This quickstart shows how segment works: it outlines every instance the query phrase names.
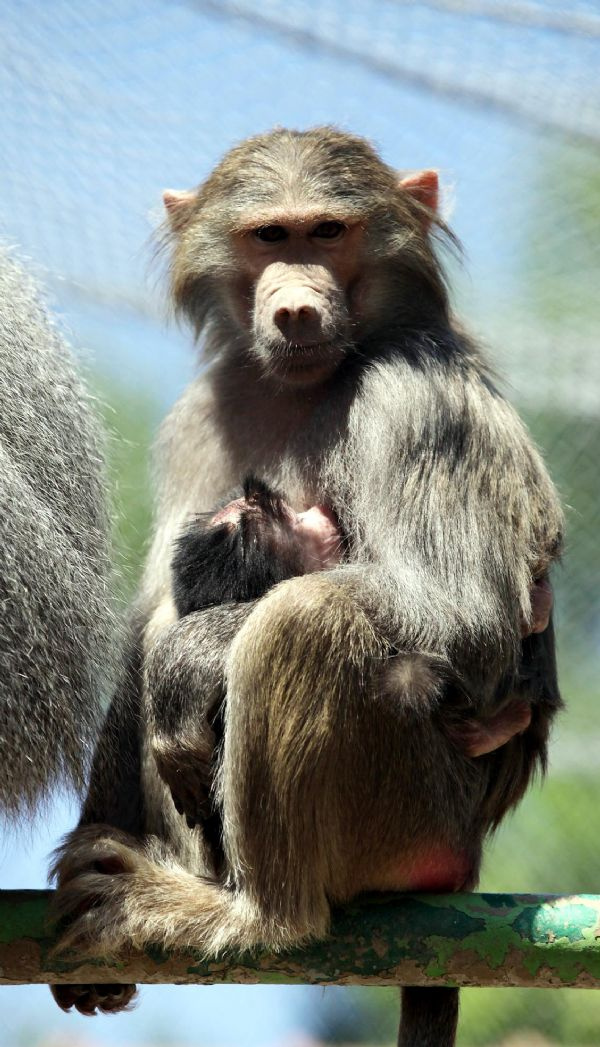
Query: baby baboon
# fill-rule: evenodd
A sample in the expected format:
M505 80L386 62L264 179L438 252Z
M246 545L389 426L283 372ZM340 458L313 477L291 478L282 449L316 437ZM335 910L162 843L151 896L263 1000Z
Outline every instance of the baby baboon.
M230 501L207 520L194 520L176 540L176 551L172 562L174 603L179 616L228 602L244 602L261 597L276 584L287 579L336 565L340 562L343 537L331 512L317 505L303 513L296 513L281 494L256 477L250 475L244 480L242 497Z
M81 790L97 732L102 697L109 698L114 682L114 619L109 597L108 520L100 427L73 358L42 305L34 281L4 248L0 248L0 604L3 613L0 631L0 810L11 818L31 814L53 785L67 781Z
M172 565L174 602L179 616L227 603L256 600L281 581L340 563L343 538L333 514L319 505L297 514L280 494L256 477L249 476L244 480L242 496L230 501L213 515L194 519L176 540ZM204 837L210 845L216 868L223 867L220 812L214 800L215 760L223 737L224 687L220 687L215 695L209 690L203 697L211 702L205 707L206 760L202 762L196 760L183 775L177 745L170 754L172 702L162 702L150 708L156 738L162 738L155 750L160 775L170 788L176 809L186 816L188 827L202 823Z
M544 767L549 724L559 705L551 627L522 639L522 623L532 620L531 596L560 552L562 517L555 491L530 437L499 391L478 347L453 320L433 237L448 235L436 212L437 178L431 170L399 178L362 139L328 127L302 132L279 130L250 139L232 150L196 192L165 192L172 252L171 281L174 302L202 336L208 366L182 397L163 427L160 451L162 480L157 527L140 598L128 673L114 700L79 827L67 839L57 859L57 912L70 922L61 941L93 956L156 942L169 949L193 945L207 953L257 946L280 949L327 934L331 907L369 889L470 888L477 882L483 838L520 799L536 767ZM223 604L177 618L171 592L172 544L191 515L207 512L248 472L285 491L295 511L322 504L333 512L345 537L344 563L325 571L290 578L253 602ZM224 873L212 877L201 834L179 818L154 762L166 749L190 781L206 756L205 702L226 688L227 699L217 798L223 821ZM447 1047L454 1042L457 991L406 989L400 1043L414 1047ZM513 723L494 752L476 744L472 755L455 742L450 724L468 719L496 724L504 709ZM132 992L113 997L89 987L56 989L62 1006L119 1008ZM147 708L169 709L169 732L158 732Z

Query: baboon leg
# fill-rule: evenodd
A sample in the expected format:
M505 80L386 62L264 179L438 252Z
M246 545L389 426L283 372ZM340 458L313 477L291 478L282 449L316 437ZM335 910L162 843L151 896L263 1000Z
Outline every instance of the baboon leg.
M88 793L78 827L66 838L56 852L51 874L58 883L52 911L61 935L66 936L65 918L72 886L91 873L101 878L103 885L111 872L121 872L124 867L120 852L126 842L132 852L140 853L147 847L157 854L175 853L191 862L198 856L199 844L185 827L178 831L177 816L169 797L146 753L141 672L141 644L138 630L134 627L121 679L107 715L95 753ZM60 985L50 987L57 1002L64 1010L73 1006L82 1013L113 1012L126 1008L135 995L135 986ZM84 905L93 906L93 898L87 891L78 891Z
M134 626L131 631L129 645L125 655L120 679L104 722L94 755L87 796L80 816L79 825L102 823L137 836L144 832L144 814L142 793L143 719L141 676L141 640L138 628Z
M260 602L233 643L228 668L228 703L220 794L223 805L225 855L233 889L191 873L149 839L142 842L95 825L77 831L64 852L59 868L62 885L56 904L67 925L60 945L79 949L85 955L116 954L122 948L156 943L168 948L192 946L211 956L227 947L243 948L263 944L278 949L326 932L329 918L327 891L332 869L340 864L339 848L346 816L344 803L339 810L334 800L340 758L346 783L351 779L356 749L355 727L343 724L348 693L364 695L363 679L381 656L381 646L368 622L344 592L330 585L315 588L315 575L281 585ZM323 602L338 598L339 608L325 632L318 614ZM310 674L305 669L306 649L315 646Z
M102 823L100 830L104 836L126 832L133 843L143 834L144 805L142 796L141 655L139 640L134 629L121 680L108 712L95 753L88 793L78 827L64 840L54 857L54 865L50 875L57 880L53 919L60 921L61 913L60 901L63 884L70 878L69 858L72 842L82 833L89 833L87 826ZM99 1011L113 1013L128 1007L136 995L136 985L60 985L49 986L55 1001L64 1011L74 1007L82 1014L91 1015Z
M430 667L414 655L395 676L399 693L386 695L377 690L389 652L349 588L324 572L284 582L259 602L234 640L226 667L228 694L218 801L222 808L227 884L196 874L155 836L139 839L99 826L78 829L62 856L58 910L68 923L61 943L88 956L114 955L125 948L158 944L167 949L193 947L207 955L262 945L278 950L327 933L331 902L343 901L373 886L389 867L410 868L406 857L416 842L442 839L449 821L468 806L464 794L471 785L450 777L455 761L443 735L435 729L426 704L435 682ZM402 869L392 884L402 887Z
M433 841L461 856L470 825L474 773L463 768L435 721L434 708L441 692L436 660L415 654L396 655L391 685L387 671L390 661L387 641L378 634L343 572L315 574L283 583L261 601L233 643L228 668L228 695L219 796L223 811L225 855L234 881L277 928L288 923L290 940L322 934L327 926L330 902L341 902L366 889L410 889L412 869ZM477 865L476 848L463 858L466 866Z
M344 883L353 863L356 772L362 772L361 745L369 756L370 741L362 735L369 697L386 649L350 591L330 579L326 572L286 581L263 598L233 643L228 669L228 697L220 793L223 810L225 854L235 880L258 907L267 914L273 928L287 923L290 940L324 934L329 921L329 899L338 892L335 869Z

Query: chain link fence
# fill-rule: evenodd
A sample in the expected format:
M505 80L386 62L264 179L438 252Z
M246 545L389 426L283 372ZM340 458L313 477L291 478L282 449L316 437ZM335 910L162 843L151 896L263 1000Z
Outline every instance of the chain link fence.
M96 371L121 390L115 410L134 410L142 390L162 414L192 373L191 339L165 324L164 292L150 261L162 187L196 185L235 140L279 123L299 127L330 122L368 136L397 168L437 167L445 187L443 207L465 247L465 264L452 263L458 308L488 344L509 392L544 449L568 509L568 550L555 582L562 677L568 709L557 727L549 782L532 792L489 849L482 889L600 892L600 781L596 770L600 733L600 581L598 480L600 451L600 9L597 2L539 0L200 0L3 0L0 4L0 235L31 260L49 287L75 344L91 350ZM600 993L466 992L462 1044L600 1043ZM308 1043L391 1038L386 995L330 992L301 995L309 1008L294 1021ZM223 1023L203 1032L202 1013L207 997L203 992L192 1042L220 1047L237 1041ZM136 1019L125 1017L116 1042L156 1042L154 1031L133 1033ZM241 1042L263 1046L284 1041L251 1031L248 1023ZM163 1027L160 1042L179 1043L183 1033ZM94 1028L94 1043L114 1042L102 1024ZM165 1014L176 1005L164 995Z

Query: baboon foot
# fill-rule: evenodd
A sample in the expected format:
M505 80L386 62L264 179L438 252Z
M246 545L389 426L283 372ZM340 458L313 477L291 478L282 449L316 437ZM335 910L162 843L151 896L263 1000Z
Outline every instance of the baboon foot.
M67 950L76 950L81 957L111 957L136 944L131 933L132 918L135 914L135 890L150 879L153 865L145 856L138 840L101 824L77 829L56 852L52 873L59 883L51 905L51 918L57 929L58 940L53 952L60 955ZM130 987L112 986L107 1001L114 996L122 1000L122 991ZM79 997L70 1001L80 1010ZM94 992L102 994L102 986L93 986ZM68 987L71 993L78 991L79 987ZM108 1008L105 1002L100 1009ZM92 1006L88 999L86 1006Z
M165 843L150 835L142 841L101 824L76 829L58 853L54 867L58 882L50 913L57 927L57 943L52 952L62 956L67 950L77 954L72 958L79 962L91 959L126 960L133 950L142 951L150 944L169 949L193 947L215 952L222 944L219 932L223 918L231 909L230 896L212 878L191 873L180 865ZM89 999L85 1006L93 1006Z

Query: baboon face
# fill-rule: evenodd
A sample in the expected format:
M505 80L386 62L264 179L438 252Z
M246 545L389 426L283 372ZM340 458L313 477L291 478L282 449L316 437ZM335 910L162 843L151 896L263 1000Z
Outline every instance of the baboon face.
M242 274L233 291L232 300L240 325L252 333L251 350L266 371L288 384L310 384L324 379L336 369L350 346L356 314L352 294L360 273L362 227L336 209L315 213L301 208L285 212L277 208L259 224L236 235L236 250Z
M425 281L437 278L435 261L428 240L424 211L434 211L431 194L431 171L404 181L378 157L365 140L327 128L305 132L277 131L248 140L231 151L196 193L164 193L174 244L172 283L175 304L190 316L200 331L206 323L232 326L264 373L290 385L312 385L328 378L363 338L405 302L419 297L413 293L415 273Z

